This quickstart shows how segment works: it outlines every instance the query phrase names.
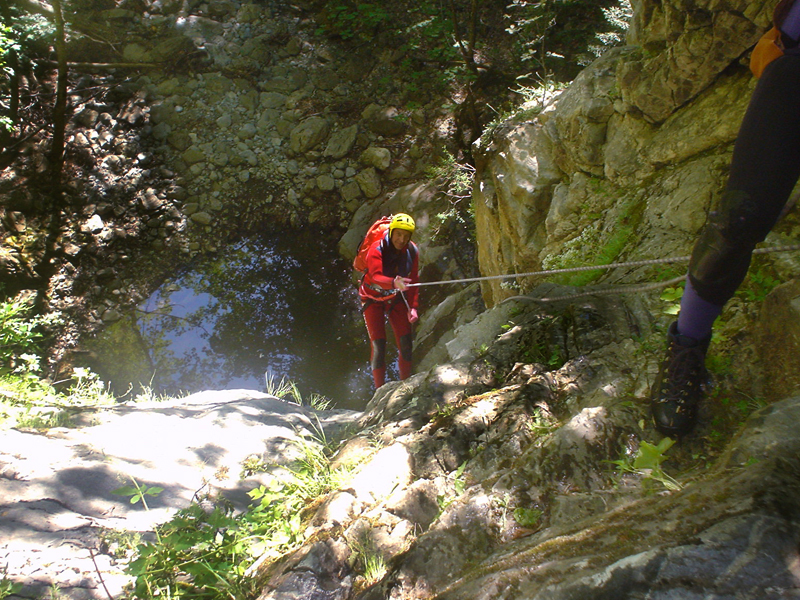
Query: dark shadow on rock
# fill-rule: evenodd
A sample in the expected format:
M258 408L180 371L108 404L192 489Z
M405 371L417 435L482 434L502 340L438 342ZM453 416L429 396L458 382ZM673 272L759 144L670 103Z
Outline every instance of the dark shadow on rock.
M125 486L133 486L134 482L106 466L102 465L94 468L75 467L62 470L55 474L53 484L54 495L70 508L83 514L101 517L106 516L113 505L115 513L146 510L141 501L134 504L130 502L130 496L114 494L113 491ZM137 480L136 484L143 489L158 487L165 489L156 495L146 495L145 500L149 509L162 508L179 508L185 505L185 493L188 489L176 482L166 482Z

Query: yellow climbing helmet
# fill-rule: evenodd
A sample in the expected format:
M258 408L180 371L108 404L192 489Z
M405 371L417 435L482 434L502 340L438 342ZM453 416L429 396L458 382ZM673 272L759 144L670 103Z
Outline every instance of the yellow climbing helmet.
M389 236L391 237L393 230L397 228L398 229L406 230L412 233L415 231L415 223L413 218L407 214L403 213L398 214L393 216L389 228Z

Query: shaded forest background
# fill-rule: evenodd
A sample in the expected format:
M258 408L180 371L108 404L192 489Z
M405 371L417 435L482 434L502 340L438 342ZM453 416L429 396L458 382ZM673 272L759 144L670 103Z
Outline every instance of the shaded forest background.
M188 42L176 46L161 62L132 62L124 56L125 44L133 41L145 47L156 44L165 27L163 15L179 18L196 12L217 19L235 14L236 6L229 1L95 0L18 0L0 7L0 197L2 297L9 300L26 289L41 313L53 312L51 281L56 272L80 272L91 259L94 272L102 271L103 258L64 250L68 231L85 205L87 173L100 164L87 164L87 154L65 142L70 122L87 94L111 105L135 94L135 81L143 75L155 78L214 68L209 56ZM433 97L452 101L454 128L441 139L446 155L456 157L438 183L449 193L468 199L472 166L471 145L488 126L508 116L524 101L549 94L567 84L579 71L607 49L622 42L631 10L628 0L526 2L460 0L386 3L346 0L331 2L304 0L287 6L265 2L254 4L298 22L309 35L352 49L393 49L391 69L371 84L373 92L410 109ZM150 249L137 233L147 228L141 223L124 241L134 263ZM56 339L80 337L81 320L78 316L53 334ZM243 70L229 75L245 78L256 76ZM144 286L152 289L158 282L158 272ZM108 198L114 211L124 198ZM219 222L218 231L239 231ZM228 225L243 216L229 213ZM234 232L227 241L236 242Z

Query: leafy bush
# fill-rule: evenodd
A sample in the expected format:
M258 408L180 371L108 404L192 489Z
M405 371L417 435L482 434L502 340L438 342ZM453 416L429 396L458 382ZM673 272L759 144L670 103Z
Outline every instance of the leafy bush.
M13 3L0 15L0 134L9 134L20 119L18 112L19 94L15 84L15 75L30 68L31 59L48 51L48 41L53 31L52 25L40 14L26 13Z
M10 55L19 51L20 47L18 43L13 36L13 30L8 26L0 24L0 71L3 75L3 79L0 84L0 113L0 131L11 131L13 122L9 113L10 109L10 104L6 99L8 96L8 86L4 84L3 80L11 80L13 72L9 62Z
M432 232L431 237L435 240L449 228L454 226L468 233L468 241L474 240L475 234L474 208L471 202L471 194L475 170L469 163L458 163L451 153L445 150L436 164L427 168L426 176L435 181L439 190L444 194L450 204L448 209L435 215L431 224Z
M13 300L0 303L0 375L11 372L35 372L39 370L37 356L41 351L41 343L44 338L43 327L54 322L59 317L55 316L33 316L31 306L22 300Z
M627 0L573 0L532 2L528 0L512 0L508 7L509 33L517 37L516 44L522 60L531 66L532 70L542 76L552 73L556 81L571 81L581 69L609 48L623 42L628 22L632 15L631 3Z
M676 443L671 438L665 437L656 445L643 440L640 443L639 449L634 457L627 457L611 462L616 465L619 472L636 474L642 478L642 484L656 482L662 485L667 489L672 491L681 489L681 485L673 478L662 470L661 463L667 459L666 452Z
M129 564L128 573L136 577L134 596L143 600L159 598L222 599L254 597L255 588L251 569L257 558L271 559L279 557L304 541L303 515L305 508L330 490L338 488L350 474L351 468L344 466L332 470L328 456L330 449L322 438L310 439L303 438L298 443L302 456L291 466L275 472L273 481L249 492L254 504L242 514L235 515L231 507L221 501L208 511L196 502L178 512L173 519L157 528L155 542L140 543L136 549L137 557ZM116 492L145 502L145 496L158 493L151 488L126 486Z
M322 24L317 32L338 36L344 39L359 39L368 42L378 30L388 26L391 19L382 2L343 0L327 3L322 12L321 19Z
M60 321L60 314L32 315L31 306L22 300L0 301L0 420L8 421L7 425L43 429L59 426L69 426L71 422L70 411L80 406L107 404L113 404L115 400L97 375L86 369L75 368L73 377L62 383L70 383L62 393L41 376L41 355L47 329Z
M2 572L3 576L0 580L0 600L2 600L10 596L19 594L23 587L22 583L15 582L7 578L5 568Z

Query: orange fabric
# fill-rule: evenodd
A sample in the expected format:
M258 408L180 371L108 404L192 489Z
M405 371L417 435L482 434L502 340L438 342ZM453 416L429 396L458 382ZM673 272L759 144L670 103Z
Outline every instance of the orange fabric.
M392 216L384 216L377 220L368 230L357 251L357 255L354 259L353 266L355 270L363 273L367 271L367 254L371 246L377 241L383 238L386 232L389 228L392 220Z
M760 78L767 65L777 58L783 55L784 53L780 37L780 30L774 25L769 31L762 36L756 45L751 55L750 62L750 68L753 74L756 78Z

